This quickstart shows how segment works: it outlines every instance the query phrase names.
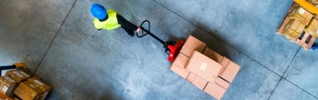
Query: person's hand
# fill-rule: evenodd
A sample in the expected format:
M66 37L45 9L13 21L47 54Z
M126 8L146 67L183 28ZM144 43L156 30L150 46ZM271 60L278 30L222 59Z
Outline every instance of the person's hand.
M138 33L142 30L138 27L139 28L135 31Z

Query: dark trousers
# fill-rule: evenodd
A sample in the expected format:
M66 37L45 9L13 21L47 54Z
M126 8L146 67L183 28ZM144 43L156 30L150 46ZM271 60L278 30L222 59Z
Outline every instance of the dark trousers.
M129 29L122 27L128 34L129 35L133 37L134 35L134 30Z

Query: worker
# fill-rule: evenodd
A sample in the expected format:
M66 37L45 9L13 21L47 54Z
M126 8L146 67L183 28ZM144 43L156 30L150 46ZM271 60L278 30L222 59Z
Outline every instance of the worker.
M101 29L112 30L116 29L120 27L122 27L132 38L134 35L134 31L139 32L141 29L135 25L128 21L118 13L116 11L109 9L110 10L106 10L106 8L99 4L93 4L90 9L90 10L92 14L95 18L93 22L96 29L101 30Z

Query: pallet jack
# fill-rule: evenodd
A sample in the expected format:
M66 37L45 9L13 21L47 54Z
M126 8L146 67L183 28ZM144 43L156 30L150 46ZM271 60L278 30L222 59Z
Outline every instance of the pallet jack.
M7 70L17 69L18 70L23 70L23 71L28 73L31 74L29 70L27 68L25 64L20 62L18 62L11 65L1 66L0 67L0 75L2 75L2 71Z
M175 58L179 52L182 47L184 43L184 40L180 39L177 42L173 41L169 41L165 42L161 39L156 36L152 33L150 31L150 22L148 20L144 20L140 25L139 27L141 28L141 34L136 33L137 37L140 38L145 37L143 36L149 35L154 38L158 41L163 44L163 46L165 49L165 51L168 55L168 61L173 62ZM142 25L146 23L148 23L148 29L145 29Z

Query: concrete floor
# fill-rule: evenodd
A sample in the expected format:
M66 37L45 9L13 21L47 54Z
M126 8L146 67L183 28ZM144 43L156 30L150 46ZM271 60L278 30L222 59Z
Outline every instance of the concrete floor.
M94 3L100 3L109 9L113 9L119 12L130 21L139 25L143 20L147 19L151 21L151 31L164 40L181 38L185 39L191 34L208 44L211 48L235 61L242 67L236 78L224 96L223 100L318 100L318 78L316 72L318 72L318 51L307 51L296 45L275 32L287 11L292 4L292 0L193 0L189 1L179 0L65 0L21 0L17 1L7 0L0 0L0 65L7 65L19 61L25 62L31 71L40 76L48 83L53 85L54 89L49 95L48 100L104 100L109 99L116 100L127 99L148 100L157 99L170 100L174 99L183 100L206 100L214 98L194 86L176 74L169 70L170 64L166 59L167 57L161 44L149 36L144 38L130 37L121 29L110 31L99 31L94 28L92 22L93 18L89 11L90 5Z

